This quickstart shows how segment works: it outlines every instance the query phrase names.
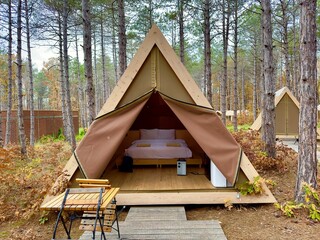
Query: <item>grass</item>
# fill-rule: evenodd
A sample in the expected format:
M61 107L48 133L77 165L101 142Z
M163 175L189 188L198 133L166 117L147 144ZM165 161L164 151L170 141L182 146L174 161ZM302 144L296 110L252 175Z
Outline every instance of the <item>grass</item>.
M251 125L247 124L243 124L245 125L238 125L238 130L245 130L245 131L250 129ZM229 125L227 125L227 129L231 132L235 131L234 130L233 125L231 124Z

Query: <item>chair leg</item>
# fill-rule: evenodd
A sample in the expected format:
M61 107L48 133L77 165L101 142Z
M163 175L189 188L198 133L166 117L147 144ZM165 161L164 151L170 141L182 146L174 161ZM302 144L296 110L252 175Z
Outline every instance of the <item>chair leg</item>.
M117 227L118 237L120 240L120 230L118 220L118 215L117 211L115 212L116 216L116 221Z
M99 221L101 229L101 235L103 232L103 225L101 225L100 212L101 201L102 199L103 188L101 188L100 191L99 197L98 204L96 212L96 214L93 230L93 239L95 239L95 234L97 223L97 221Z
M100 239L102 239L102 236L104 240L106 240L106 238L103 227L104 227L104 214L102 211L102 214L101 219L99 216L99 221L101 229L101 235Z
M55 225L53 233L52 239L55 239L57 229L58 225L61 215L62 209L61 209L58 215Z
M118 213L117 209L115 209L115 213L116 217L115 222L116 220L117 229L116 229L118 233L118 237L120 240L120 231L118 219ZM112 204L116 204L116 198L114 198L112 202Z
M64 218L63 220L62 214L65 203L69 192L69 189L67 189L62 202L59 213L58 214L54 229L53 235L52 239L55 239L56 235L56 233L58 225L60 219L60 217L63 224L65 230L68 236L68 239L71 239L70 234L67 229L65 225Z
M71 229L72 221L71 221L69 226L69 230L68 230L64 219L62 215L61 217L61 221L65 230L66 234L67 232L68 239L71 239L70 232L71 234Z

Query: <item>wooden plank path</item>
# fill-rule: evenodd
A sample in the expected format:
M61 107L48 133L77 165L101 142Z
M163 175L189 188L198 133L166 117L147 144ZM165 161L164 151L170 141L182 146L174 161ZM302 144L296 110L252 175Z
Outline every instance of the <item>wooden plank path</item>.
M200 239L203 240L207 239L214 240L227 240L221 227L219 222L214 220L187 220L184 207L172 207L168 206L160 207L153 207L131 207L125 220L119 222L120 227L121 239L126 240L131 240L136 239L143 240L147 239L186 240L196 240ZM117 232L113 231L110 233L106 233L107 239L118 239ZM90 232L86 232L79 239L84 240L91 239L92 233ZM100 233L97 233L97 239L100 239Z

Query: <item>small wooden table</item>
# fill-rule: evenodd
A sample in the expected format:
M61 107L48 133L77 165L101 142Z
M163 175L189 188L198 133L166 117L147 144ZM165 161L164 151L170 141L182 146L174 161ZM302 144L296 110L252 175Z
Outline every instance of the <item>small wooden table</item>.
M120 189L118 188L111 188L107 189L103 188L69 188L63 193L55 197L40 207L41 210L52 211L59 211L58 217L56 223L53 235L53 239L55 239L56 230L60 219L70 240L70 236L72 221L77 218L84 218L86 217L75 215L70 212L83 211L91 211L95 213L94 217L95 219L93 230L93 240L95 237L95 233L97 224L99 224L103 236L105 237L103 229L104 213L108 208L109 204L116 204L115 197ZM69 229L66 225L65 221L61 214L63 211L69 213L70 221ZM120 235L118 221L117 212L115 218L117 225L118 235Z

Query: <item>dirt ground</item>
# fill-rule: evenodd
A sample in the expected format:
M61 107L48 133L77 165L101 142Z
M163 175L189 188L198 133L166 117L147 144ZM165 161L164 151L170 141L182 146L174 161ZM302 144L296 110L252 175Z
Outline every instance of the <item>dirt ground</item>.
M295 239L299 240L316 239L320 232L320 223L312 221L307 218L307 212L303 210L300 210L295 217L290 218L283 216L281 212L275 208L273 204L259 204L255 205L235 205L230 211L223 206L187 206L187 219L197 220L201 219L206 220L212 219L220 221L224 232L229 240L238 240L242 239L249 240L270 240ZM294 198L295 175L292 171L284 174L269 173L267 176L277 182L277 186L272 191L278 202L290 201ZM295 170L295 165L291 167Z
M230 210L223 205L200 205L185 206L188 220L219 220L228 240L236 240L240 239L251 240L294 239L301 240L316 239L320 232L320 223L309 219L308 214L306 210L299 210L294 217L290 218L286 217L271 204L258 204L254 205L233 205ZM11 217L6 220L1 220L1 216L7 216L4 211L0 214L0 239L51 239L56 215L52 214L48 215L48 221L42 225L38 223L41 216L40 211L35 212L32 217L27 219ZM271 190L279 203L292 200L294 195L294 190L296 175L296 169L297 163L296 158L290 158L281 171L276 170L260 170L259 173L263 178L272 180L277 184ZM83 233L73 226L73 237L78 237ZM128 209L120 215L120 220L124 220ZM61 237L64 229L60 227L59 233ZM21 198L21 193L15 193L17 198ZM11 207L7 205L8 211L12 211ZM13 194L1 192L0 195L7 194ZM0 202L0 206L6 206L3 204ZM12 214L21 215L13 212Z

